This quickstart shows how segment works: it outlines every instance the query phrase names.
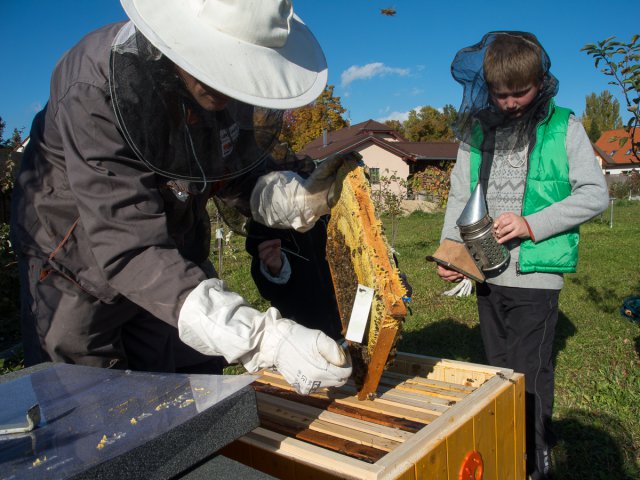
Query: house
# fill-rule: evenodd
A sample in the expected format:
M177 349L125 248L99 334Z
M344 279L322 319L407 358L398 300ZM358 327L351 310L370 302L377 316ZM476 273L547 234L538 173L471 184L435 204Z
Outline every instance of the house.
M388 126L373 120L369 120L358 124L338 130L324 133L321 138L317 138L306 145L299 153L307 155L315 160L321 160L333 154L354 151L362 155L364 163L368 168L372 184L378 183L381 177L390 177L394 175L405 181L409 181L414 173L424 170L430 165L437 165L441 162L455 162L459 145L455 142L411 142L402 137L398 132ZM390 185L391 189L397 193L402 192L403 188L399 182L395 182Z
M617 175L630 173L632 170L640 171L640 161L633 154L631 148L630 134L623 129L608 130L603 133L594 145L594 151L602 169L605 175ZM640 129L635 129L635 142L640 141Z

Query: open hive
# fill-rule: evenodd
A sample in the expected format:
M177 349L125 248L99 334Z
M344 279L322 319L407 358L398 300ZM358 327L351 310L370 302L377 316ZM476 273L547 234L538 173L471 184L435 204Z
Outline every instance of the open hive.
M525 478L524 376L511 370L399 352L381 378L374 400L361 401L356 398L357 389L352 381L339 388L322 389L308 396L298 395L278 373L263 371L253 386L256 391L260 426L222 450L221 454L278 478L288 480L369 479L436 480L469 479L500 480Z
M355 160L350 158L339 169L336 182L337 201L331 211L331 218L327 227L327 258L330 268L343 328L346 333L358 284L374 289L374 293L367 331L361 345L350 341L349 349L353 365L353 379L358 388L358 398L362 400L374 394L384 369L391 357L406 313L406 308L402 299L405 292L379 220L376 216L371 197L371 191L362 166Z

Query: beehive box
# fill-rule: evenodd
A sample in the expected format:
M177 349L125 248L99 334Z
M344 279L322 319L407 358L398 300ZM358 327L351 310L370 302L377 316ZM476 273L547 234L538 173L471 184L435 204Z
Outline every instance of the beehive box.
M296 394L278 374L264 371L255 383L261 426L225 448L221 453L280 479L371 479L488 480L525 479L524 375L508 370L470 363L399 353L394 362L382 376L375 400L358 400L354 384L304 397Z

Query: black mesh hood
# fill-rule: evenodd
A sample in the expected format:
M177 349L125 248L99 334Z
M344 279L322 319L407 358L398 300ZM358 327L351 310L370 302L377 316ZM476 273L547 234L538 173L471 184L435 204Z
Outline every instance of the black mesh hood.
M548 112L551 99L557 94L559 87L558 80L550 73L550 59L534 35L524 32L499 31L486 34L479 43L462 49L456 55L451 66L451 73L455 80L463 86L463 98L453 128L458 139L484 152L500 149L505 152L523 149L529 143L538 123L544 119ZM493 104L490 98L488 86L484 78L483 61L488 45L500 35L508 35L521 37L540 46L542 57L543 82L537 96L520 118L512 118L498 110ZM503 132L495 138L495 129L499 129Z
M210 112L201 108L187 91L173 64L152 45L128 22L115 39L111 52L109 78L111 95L117 120L125 138L138 157L154 171L167 177L199 182L226 180L242 175L261 163L276 142L282 122L282 111L263 108L231 100L224 110Z

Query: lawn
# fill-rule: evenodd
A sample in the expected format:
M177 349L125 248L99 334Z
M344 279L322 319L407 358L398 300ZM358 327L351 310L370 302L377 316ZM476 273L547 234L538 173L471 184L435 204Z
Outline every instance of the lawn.
M560 442L554 452L558 479L599 479L634 480L640 477L640 325L633 324L618 313L623 297L640 294L640 202L617 201L614 206L612 228L609 211L583 226L578 273L566 276L564 288L560 297L560 315L555 344L556 381L555 426ZM444 214L416 212L400 220L395 246L401 269L407 273L414 290L411 306L412 314L407 317L399 347L401 351L485 364L474 297L460 298L443 296L442 292L450 287L437 277L434 265L423 259L437 248ZM241 293L256 307L264 309L267 305L255 289L249 273L249 256L244 252L242 237L232 236L230 244L223 249L221 275L233 289ZM0 339L6 335L7 319L0 319ZM220 264L215 251L212 259L215 266Z
M560 314L555 343L556 397L554 417L559 442L554 454L558 479L639 479L640 472L640 325L633 324L618 313L622 298L633 294L640 295L640 202L618 201L613 208L613 225L611 229L609 211L582 226L578 273L565 276L565 286L560 297ZM412 314L407 317L399 347L401 351L485 364L474 297L460 298L443 296L442 292L449 287L436 276L434 265L423 259L438 246L443 214L417 212L401 219L395 245L401 269L407 273L414 290L411 306ZM248 258L237 237L227 249L223 258L223 278L261 309L267 306L253 286L248 271Z

